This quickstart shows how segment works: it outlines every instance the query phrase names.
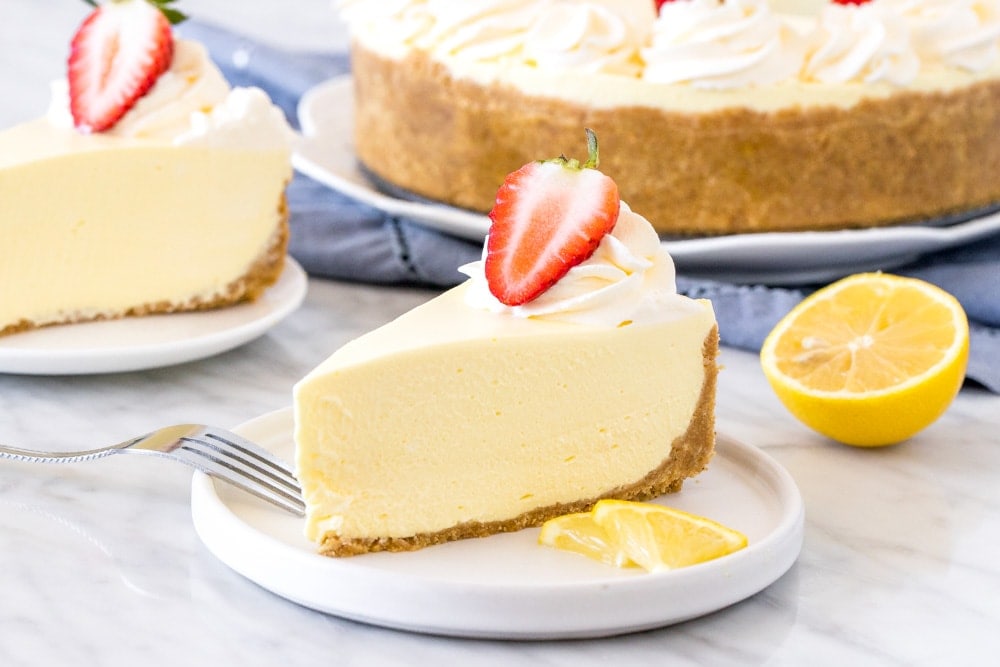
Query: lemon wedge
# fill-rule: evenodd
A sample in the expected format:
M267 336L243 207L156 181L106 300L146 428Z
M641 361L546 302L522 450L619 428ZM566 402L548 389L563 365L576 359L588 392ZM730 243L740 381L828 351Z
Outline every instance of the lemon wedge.
M641 567L649 571L673 569L712 560L743 548L748 544L747 537L741 533L709 519L672 508L649 503L614 500L600 500L590 512L565 515L550 520L543 524L539 538L540 544L579 553L599 561L621 567Z
M934 422L953 401L964 379L968 356L969 334L966 314L955 297L925 281L881 273L865 273L847 277L813 293L789 312L768 335L759 354L763 371L778 397L790 412L809 427L841 443L858 446L882 446L906 440Z
M631 561L626 553L617 545L613 543L607 532L595 522L591 512L582 512L555 517L543 524L539 538L539 544L581 554L604 563L620 567L635 567L635 563Z

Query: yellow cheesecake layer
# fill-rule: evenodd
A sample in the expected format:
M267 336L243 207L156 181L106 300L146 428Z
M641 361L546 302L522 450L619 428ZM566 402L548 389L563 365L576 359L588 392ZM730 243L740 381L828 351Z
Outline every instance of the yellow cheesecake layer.
M702 470L712 451L716 332L711 303L683 299L683 307L658 322L609 328L513 317L475 310L464 304L464 284L341 348L294 387L297 470L308 508L306 534L329 555L416 548L444 540L521 528L572 508L587 506L603 495L654 495L679 488L682 479ZM682 444L672 460L674 442Z
M547 70L541 67L515 63L478 62L425 53L408 45L387 42L381 33L354 34L355 49L364 49L405 69L415 56L427 57L443 70L449 78L464 85L507 88L527 97L541 97L599 110L645 107L679 114L700 114L738 109L763 113L828 108L848 109L866 101L888 99L902 92L929 94L948 94L981 83L996 82L1000 77L1000 61L977 72L936 64L926 64L915 79L902 88L887 82L822 82L791 79L766 86L745 86L728 89L701 88L689 85L655 83L640 78L588 71Z
M0 292L0 333L56 323L215 306L251 297L276 279L283 260L287 233L284 188L291 176L288 150L240 150L171 145L162 141L79 134L38 120L0 132Z

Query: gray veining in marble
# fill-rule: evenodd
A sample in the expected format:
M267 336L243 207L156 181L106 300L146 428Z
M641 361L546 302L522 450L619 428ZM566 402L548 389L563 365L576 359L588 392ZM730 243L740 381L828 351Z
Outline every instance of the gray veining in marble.
M802 490L807 514L804 548L797 564L771 587L741 604L671 628L603 640L522 643L449 639L385 630L318 614L268 593L222 565L201 545L192 526L189 503L190 473L179 465L124 457L65 467L0 462L0 663L3 667L155 665L544 665L578 667L585 665L994 665L1000 645L1000 398L967 387L941 420L908 443L870 452L838 446L803 428L778 404L751 354L724 349L718 412L720 430L766 450L789 470ZM0 443L57 448L101 445L175 421L202 421L230 426L289 404L292 383L340 344L433 296L432 291L372 287L313 280L304 307L263 337L228 354L175 367L130 374L83 377L0 376ZM87 8L69 0L4 0L0 37L0 127L28 118L46 105L47 82L60 68L66 36ZM189 0L181 6L240 29L313 48L343 43L326 0L289 2Z

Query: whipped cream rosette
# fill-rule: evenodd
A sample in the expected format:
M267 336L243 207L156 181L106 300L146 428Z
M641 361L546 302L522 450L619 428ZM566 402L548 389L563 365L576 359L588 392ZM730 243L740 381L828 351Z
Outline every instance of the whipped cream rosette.
M827 5L820 13L816 30L813 34L813 46L806 60L802 75L803 79L827 83L862 82L870 83L883 82L904 86L914 80L920 69L920 60L911 43L909 27L899 14L877 2L858 5Z
M1000 3L996 0L884 0L885 4L904 18L909 27L914 48L924 62L929 64L938 63L977 72L996 64L1000 55Z
M459 270L471 279L465 302L472 307L524 318L542 318L579 323L617 326L625 321L640 323L669 319L687 311L690 307L690 301L679 296L676 288L674 262L650 223L622 201L618 220L612 232L604 236L593 255L574 267L554 285L535 299L520 306L505 306L490 292L483 269L484 260L463 265Z
M197 144L219 147L257 149L285 149L294 142L294 134L281 111L262 90L255 88L231 88L203 45L189 40L176 40L173 57L169 68L158 77L155 83L115 125L102 133L108 136L169 140L176 145ZM52 83L52 100L46 117L55 127L73 128L66 79Z
M338 3L344 20L358 33L377 35L380 42L406 45L421 49L439 58L459 57L475 62L493 60L510 56L520 50L524 37L537 18L538 10L536 4L527 0L491 0L469 3L416 0L392 0L385 2L373 2L362 0L343 0Z
M640 70L639 52L644 34L634 29L622 15L599 3L553 2L543 6L538 14L539 18L525 37L523 61L527 64L553 70L573 69L582 71L636 76Z
M666 84L687 83L700 88L728 89L777 83L793 77L798 73L805 48L804 39L793 27L774 14L765 0L728 0L721 4L715 0L688 0L664 4L656 21L650 45L641 52L646 65L642 76L647 81Z

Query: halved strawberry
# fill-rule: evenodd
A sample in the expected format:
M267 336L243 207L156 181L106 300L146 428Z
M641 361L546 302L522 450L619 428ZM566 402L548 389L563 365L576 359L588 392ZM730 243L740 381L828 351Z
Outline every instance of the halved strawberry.
M527 303L548 289L571 269L591 256L604 236L612 230L618 219L620 204L618 188L613 180L596 169L598 161L597 139L593 132L587 128L589 158L584 164L564 157L530 163L509 174L498 191L495 204L489 215L492 222L487 243L485 273L491 293L502 303L511 306Z
M173 38L170 21L159 6L145 0L113 0L98 6L82 23L73 38L68 61L68 79L71 111L75 125L81 132L100 132L113 126L152 86L160 75L169 68L173 53Z

